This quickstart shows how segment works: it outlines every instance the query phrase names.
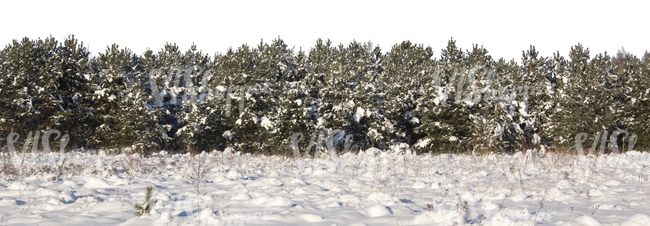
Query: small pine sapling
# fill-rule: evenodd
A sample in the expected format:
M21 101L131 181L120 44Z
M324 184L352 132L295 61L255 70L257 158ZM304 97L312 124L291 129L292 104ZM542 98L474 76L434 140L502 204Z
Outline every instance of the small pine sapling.
M151 199L152 193L152 187L148 186L146 191L145 200L142 204L134 204L134 208L136 209L135 214L138 218L139 217L146 213L149 213L156 202L156 201Z

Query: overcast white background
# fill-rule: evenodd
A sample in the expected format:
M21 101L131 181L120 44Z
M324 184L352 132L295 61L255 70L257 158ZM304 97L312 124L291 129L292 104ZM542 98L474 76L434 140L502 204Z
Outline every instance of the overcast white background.
M14 39L19 39L26 36L33 39L52 36L62 41L68 34L73 34L95 54L114 42L139 54L147 49L160 50L166 42L177 43L184 52L194 42L200 50L209 53L224 52L230 47L235 48L245 43L256 46L262 38L266 43L279 36L289 45L307 50L313 46L317 38L330 39L336 44L342 43L346 45L355 40L362 42L371 41L387 52L395 44L407 40L433 47L436 58L452 36L462 49L470 48L473 43L483 45L494 58L520 59L522 50L527 50L532 43L546 57L557 51L566 56L573 45L580 43L591 50L592 55L606 51L612 56L621 47L640 57L646 50L650 50L650 36L648 11L650 5L645 1L410 1L391 2L375 1L238 1L209 3L201 1L132 1L16 1L0 3L0 43L7 45Z

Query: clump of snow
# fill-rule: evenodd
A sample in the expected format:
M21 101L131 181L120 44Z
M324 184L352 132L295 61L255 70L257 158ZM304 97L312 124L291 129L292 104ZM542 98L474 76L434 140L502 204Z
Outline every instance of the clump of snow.
M361 107L357 107L355 114L353 116L354 121L358 123L359 123L362 118L363 118L365 114L365 110Z
M384 206L382 205L374 205L361 210L359 212L368 217L371 218L379 217L384 216L391 215L390 211Z
M269 128L270 130L273 126L273 123L268 117L264 116L261 119L261 126L268 130Z
M424 148L428 147L431 141L431 139L420 139L414 146L414 147L419 148Z
M405 143L399 142L400 143L392 144L391 144L389 148L391 153L396 154L412 154L413 152L409 146L409 145Z

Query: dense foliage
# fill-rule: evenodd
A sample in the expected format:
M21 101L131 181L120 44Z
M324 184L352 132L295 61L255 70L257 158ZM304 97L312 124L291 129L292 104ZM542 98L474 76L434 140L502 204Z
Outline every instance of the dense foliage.
M353 42L346 46L320 40L308 51L295 51L280 39L253 47L245 45L211 57L193 46L184 53L174 44L166 44L158 53L150 50L140 55L114 44L95 57L72 35L61 43L53 38L15 40L0 51L0 141L5 145L17 133L21 140L55 129L69 136L69 148L130 150L145 152L162 149L187 151L220 150L231 147L244 152L279 154L291 153L291 136L301 133L304 153L307 146L322 147L321 138L342 130L350 139L352 151L373 147L384 150L405 147L421 152L510 151L532 148L568 148L575 145L576 135L586 132L583 147L618 144L623 147L636 138L635 149L646 150L650 145L650 54L646 53L641 59L622 50L614 56L603 54L591 55L588 49L578 44L571 48L568 60L557 53L550 57L541 57L534 47L522 52L521 62L493 59L485 49L476 45L470 50L461 50L452 39L436 59L433 49L405 41L385 52L371 43Z

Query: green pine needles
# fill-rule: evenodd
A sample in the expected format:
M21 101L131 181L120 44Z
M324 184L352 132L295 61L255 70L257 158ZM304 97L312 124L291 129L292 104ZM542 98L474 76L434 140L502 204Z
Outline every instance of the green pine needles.
M24 143L28 135L56 129L69 136L68 147L73 150L115 150L148 154L162 150L173 150L201 152L231 148L246 153L286 155L291 153L291 137L296 134L306 135L299 145L303 154L325 144L317 135L339 130L351 137L351 152L373 148L384 150L407 145L420 153L479 152L509 152L536 148L565 149L575 145L578 133L590 134L584 145L600 140L597 135L622 130L636 135L636 151L650 148L650 59L650 52L639 58L622 49L616 55L594 54L580 44L571 48L567 58L558 53L543 57L533 46L523 52L519 61L493 57L479 44L462 50L452 38L436 55L433 48L405 41L386 49L367 43L334 44L329 40L318 40L310 50L295 50L281 39L253 46L243 45L212 56L194 46L184 51L174 44L168 44L156 51L148 50L141 55L114 44L94 57L82 42L71 36L60 42L52 38L15 40L0 51L0 146L8 144L7 135L14 133L21 135L15 143ZM605 141L620 147L631 139L620 136ZM339 142L335 148L343 150L343 143Z

